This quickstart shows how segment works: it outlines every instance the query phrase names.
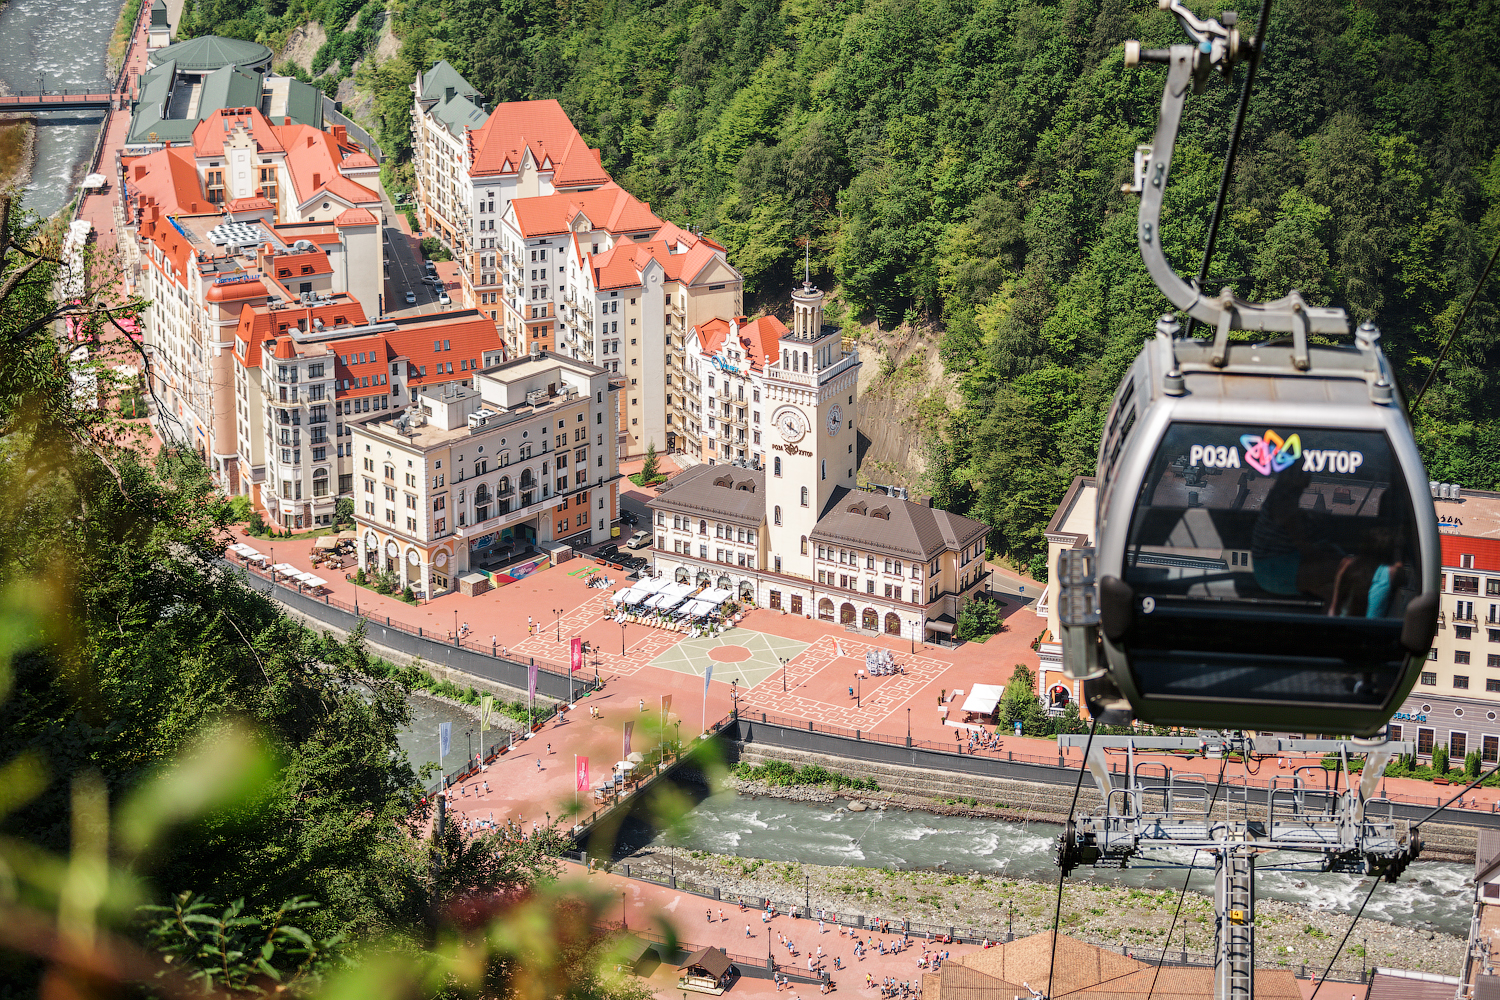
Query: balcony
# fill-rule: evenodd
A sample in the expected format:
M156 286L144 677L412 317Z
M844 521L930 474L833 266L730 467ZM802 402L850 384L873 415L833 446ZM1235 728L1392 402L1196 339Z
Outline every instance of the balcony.
M471 525L454 527L453 534L459 538L472 538L496 531L537 514L560 503L557 497L550 497L506 512L499 513Z

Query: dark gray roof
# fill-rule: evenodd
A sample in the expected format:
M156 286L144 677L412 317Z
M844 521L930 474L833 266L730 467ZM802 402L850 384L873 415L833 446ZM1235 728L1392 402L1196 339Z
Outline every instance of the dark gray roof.
M842 544L924 560L930 559L949 549L960 549L983 538L989 528L982 522L910 501L895 499L881 494L840 488L835 490L811 537L818 541Z
M659 495L648 502L648 507L672 513L710 516L758 527L765 521L764 470L745 469L733 466L717 466L699 465L684 471L671 479L667 487Z
M445 60L438 62L422 77L421 94L424 108L455 137L461 137L465 129L482 127L489 115L478 106L483 97ZM449 99L447 92L451 87L454 95Z
M155 66L170 61L176 61L179 71L201 72L213 70L232 64L265 70L269 68L272 56L271 49L256 42L211 35L206 35L180 42L154 51L149 56L150 63Z

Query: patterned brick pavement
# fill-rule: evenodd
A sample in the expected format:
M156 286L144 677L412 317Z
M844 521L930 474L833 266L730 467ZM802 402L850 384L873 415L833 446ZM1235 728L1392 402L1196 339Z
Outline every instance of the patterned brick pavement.
M906 672L896 675L855 680L855 671L863 668L867 650L890 651L888 646L878 645L850 635L826 635L817 639L790 664L791 690L783 693L775 683L759 685L745 695L746 709L814 719L832 726L871 731L953 666L950 662L919 654L895 652L895 660ZM855 686L858 697L849 697L846 690Z
M682 639L665 652L650 661L652 666L702 677L708 664L714 662L714 680L725 683L737 680L742 687L747 689L779 673L782 668L782 656L795 661L808 647L806 643L758 631L736 628L716 636L693 639ZM737 662L728 662L713 657L713 651L727 647L736 652L735 647L741 647L748 656Z

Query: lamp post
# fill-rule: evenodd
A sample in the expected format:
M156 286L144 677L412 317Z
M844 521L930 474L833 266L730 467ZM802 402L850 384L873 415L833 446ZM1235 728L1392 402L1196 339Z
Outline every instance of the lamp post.
M465 730L466 740L466 744L468 761L472 762L474 758L472 751L472 728Z
M737 707L737 686L738 678L732 678L731 683L732 709L732 718L737 720L738 716Z
M454 633L453 631L455 646L459 646L459 620L457 607L454 611L455 622Z
M811 920L810 893L810 875L805 872L805 917Z
M621 622L622 635L621 646L621 655L624 656L626 652L625 638L626 634L626 622ZM596 666L596 678L597 676L597 664Z
M626 902L627 896L627 892L622 892L622 929L628 929L627 924L628 923L627 916Z
M906 745L908 748L912 746L911 727L911 709L908 705L907 710L907 730Z
M271 577L272 586L274 587L276 580L276 569L275 571L276 561L274 555L274 546L269 547L270 555Z
M560 620L564 609L554 609L553 613L557 620L556 623L556 642L560 642Z
M862 683L863 672L860 670L856 670L855 673L857 683L856 690L856 708L861 707Z
M787 690L787 671L789 662L789 658L781 657L780 659L783 666L783 688L784 694Z

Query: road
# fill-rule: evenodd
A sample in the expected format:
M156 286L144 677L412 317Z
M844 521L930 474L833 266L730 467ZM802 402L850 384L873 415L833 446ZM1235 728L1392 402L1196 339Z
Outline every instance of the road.
M386 245L385 303L387 316L408 316L436 313L445 308L438 302L438 289L422 279L425 273L416 241L408 237L397 227L387 226L383 229ZM405 293L409 290L415 293L416 305L406 305Z

